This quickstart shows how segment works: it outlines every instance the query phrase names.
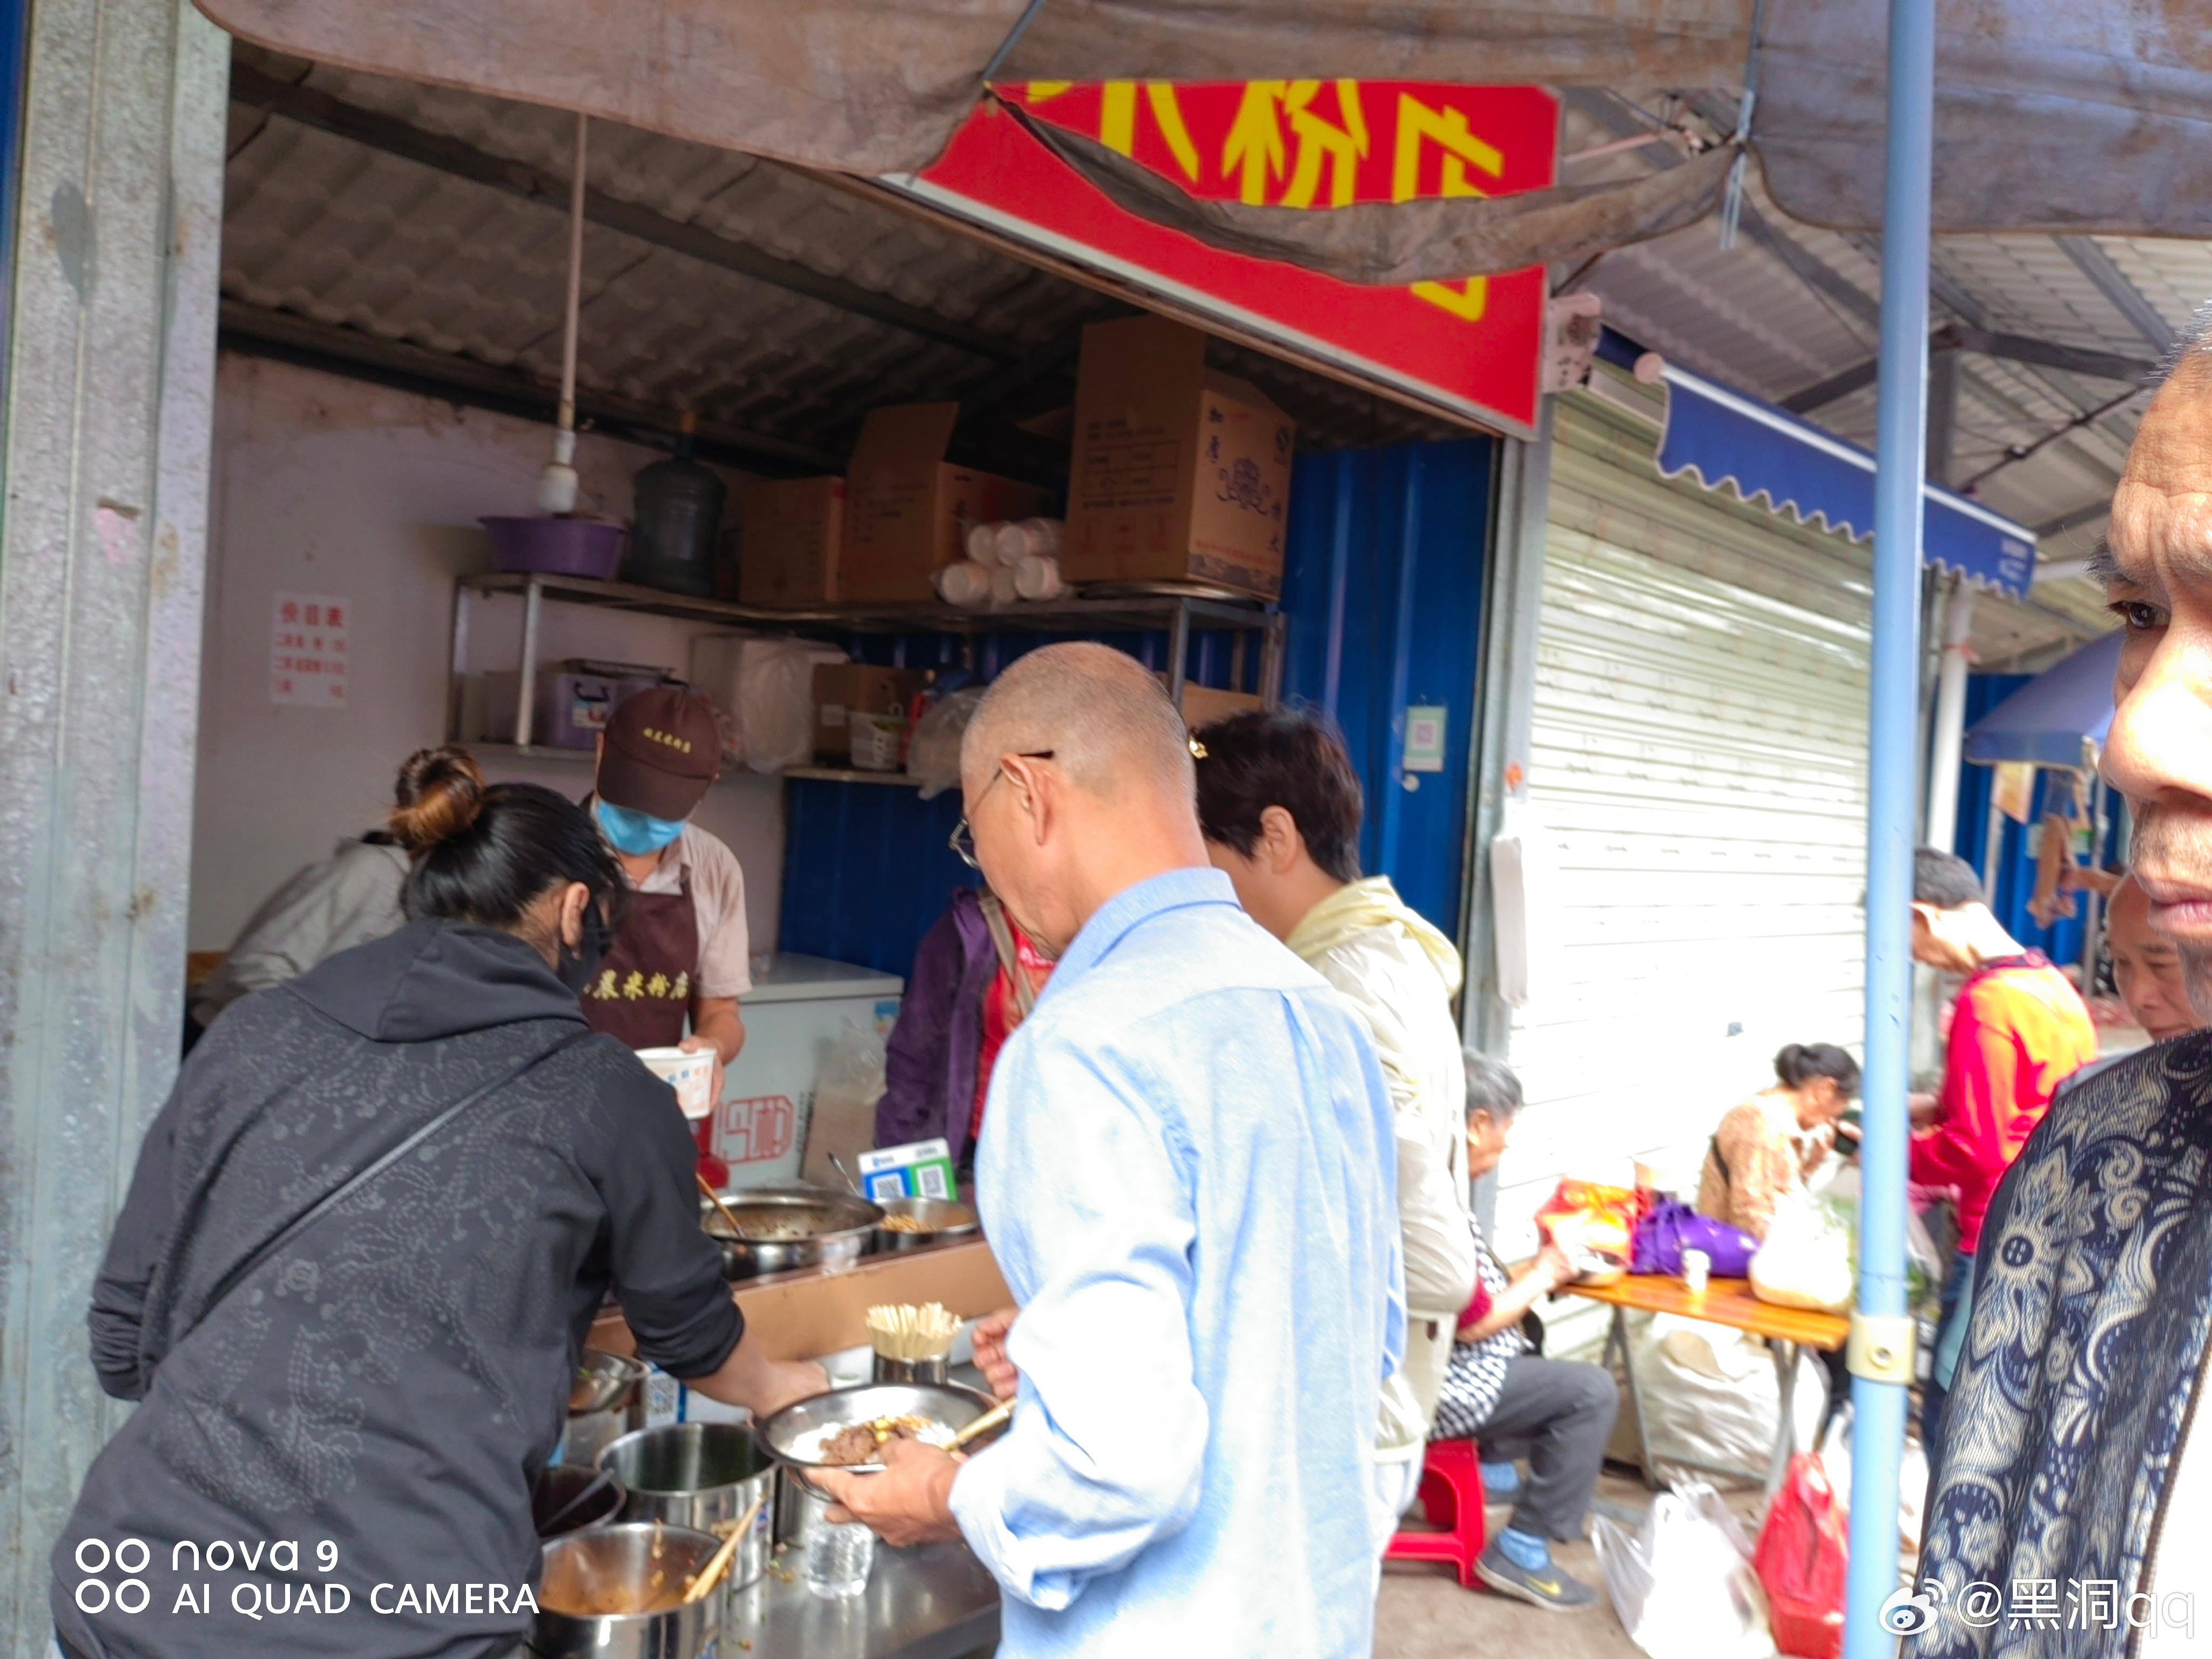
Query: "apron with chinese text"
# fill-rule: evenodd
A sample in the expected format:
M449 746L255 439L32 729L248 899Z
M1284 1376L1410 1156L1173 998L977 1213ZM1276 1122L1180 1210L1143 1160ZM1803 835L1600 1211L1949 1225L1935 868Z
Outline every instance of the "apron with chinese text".
M699 957L700 939L687 868L677 893L630 893L628 911L594 977L580 999L586 1021L594 1030L610 1035L632 1048L674 1046L682 1042Z

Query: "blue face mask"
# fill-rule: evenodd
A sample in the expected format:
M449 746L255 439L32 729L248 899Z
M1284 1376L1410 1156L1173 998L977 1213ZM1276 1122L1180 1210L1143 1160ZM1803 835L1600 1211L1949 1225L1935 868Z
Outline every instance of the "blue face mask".
M663 820L599 799L593 802L596 817L607 839L619 852L633 856L644 856L659 852L678 839L684 827L682 821Z

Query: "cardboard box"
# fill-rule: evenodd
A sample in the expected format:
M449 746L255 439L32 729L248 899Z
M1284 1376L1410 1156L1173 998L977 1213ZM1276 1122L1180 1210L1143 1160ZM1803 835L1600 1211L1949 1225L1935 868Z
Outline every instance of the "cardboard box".
M1085 327L1079 365L1066 538L1060 558L1062 575L1071 582L1187 581L1219 586L1273 599L1280 594L1295 424L1255 388L1206 367L1204 334L1164 319L1142 315Z
M850 742L848 728L848 713L856 709L876 714L903 713L915 696L927 684L929 676L922 672L851 663L818 664L814 670L815 749L818 763L842 768L850 765Z
M1186 726L1194 731L1206 725L1233 714L1266 708L1265 699L1256 695L1185 684L1180 706Z
M967 527L975 522L1025 518L1041 513L1050 501L1047 491L991 474L952 465L943 459L958 416L957 403L888 406L866 416L849 469L838 586L847 603L880 604L933 601L933 574L959 559Z
M742 495L743 530L737 558L738 601L764 606L801 607L837 603L841 599L840 562L848 498L847 481L834 476L784 480L752 480Z

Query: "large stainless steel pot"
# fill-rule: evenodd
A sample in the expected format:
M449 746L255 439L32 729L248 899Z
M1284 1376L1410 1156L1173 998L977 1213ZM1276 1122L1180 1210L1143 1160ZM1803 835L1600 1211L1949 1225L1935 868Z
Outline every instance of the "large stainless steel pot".
M793 1185L752 1188L732 1194L724 1201L746 1237L735 1239L720 1213L702 1198L702 1225L721 1246L726 1278L741 1279L813 1265L836 1272L854 1265L866 1249L884 1212L876 1205L851 1195L811 1186Z
M626 1523L580 1532L545 1544L538 1607L530 1638L530 1651L542 1659L700 1659L716 1647L728 1590L727 1583L695 1603L640 1613L604 1613L595 1609L630 1605L659 1572L662 1600L679 1596L687 1577L702 1570L718 1547L718 1540L705 1533L643 1523Z
M760 1498L761 1504L733 1560L727 1582L733 1588L750 1583L764 1572L774 1540L774 1490L778 1467L747 1424L690 1422L659 1425L623 1437L600 1453L599 1467L611 1474L628 1493L622 1516L626 1522L657 1521L712 1534L720 1523L736 1522Z
M976 1235L980 1224L976 1212L968 1206L944 1199L915 1197L888 1199L879 1202L887 1221L893 1217L906 1217L920 1225L918 1231L900 1230L880 1224L876 1229L875 1249L883 1251L909 1251Z

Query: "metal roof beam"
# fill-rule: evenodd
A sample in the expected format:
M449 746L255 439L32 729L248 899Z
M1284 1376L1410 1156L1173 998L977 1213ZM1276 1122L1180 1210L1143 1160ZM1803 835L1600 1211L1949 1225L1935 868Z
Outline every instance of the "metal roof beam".
M2163 356L2172 343L2175 331L2099 244L2087 235L2058 235L2052 240L2157 354Z
M1021 355L1018 346L854 283L769 254L597 190L586 190L585 214L590 223L993 362L1015 362ZM230 73L231 99L441 173L496 190L566 215L570 182L379 112L356 106L313 88L282 81L239 64Z
M558 402L558 388L522 373L342 326L226 299L220 303L219 342L222 347L550 424ZM702 416L696 433L698 451L708 459L777 476L843 471L843 457ZM637 440L673 437L676 423L672 412L647 404L579 388L578 416L615 435Z
M2013 334L1989 331L1966 325L1953 325L1938 331L1930 339L1931 351L1961 350L1984 356L2121 382L2142 381L2155 369L2152 362L2117 354L2084 349ZM1870 358L1783 399L1782 407L1794 413L1807 414L1874 382L1877 366Z

